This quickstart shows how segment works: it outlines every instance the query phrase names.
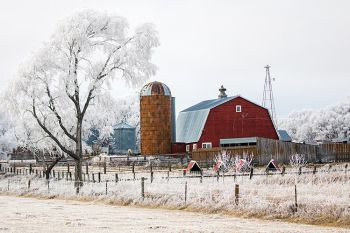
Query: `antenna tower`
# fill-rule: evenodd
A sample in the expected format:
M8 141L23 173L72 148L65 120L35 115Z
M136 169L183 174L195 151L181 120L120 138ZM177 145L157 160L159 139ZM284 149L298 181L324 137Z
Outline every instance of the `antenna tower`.
M265 82L264 86L263 99L262 106L268 109L272 118L272 120L276 128L277 128L277 121L275 109L273 93L271 81L270 72L270 67L271 66L267 65L264 67L266 70Z

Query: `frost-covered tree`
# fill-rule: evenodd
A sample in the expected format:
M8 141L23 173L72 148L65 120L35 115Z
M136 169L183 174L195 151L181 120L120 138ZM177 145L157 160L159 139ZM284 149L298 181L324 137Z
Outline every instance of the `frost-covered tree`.
M301 154L294 154L290 156L290 165L295 168L297 168L302 167L306 165L307 161L305 158L305 155Z
M288 118L280 121L280 128L286 129L294 141L302 142L303 141L308 142L318 140L329 140L341 138L346 138L350 137L350 99L346 100L341 103L321 109L317 110L308 110L296 112L291 113Z
M136 142L138 146L140 143L140 105L139 107L140 102L139 97L139 93L137 93L137 94L128 98L120 100L117 102L119 107L117 111L115 113L118 124L120 122L125 122L136 128Z
M225 150L221 150L216 156L215 154L214 160L214 164L217 164L214 166L220 165L220 167L219 167L222 172L227 172L231 170L234 166L234 159L232 155L228 152Z
M14 139L15 138L11 137L11 131L13 127L12 123L11 122L8 118L4 112L0 112L0 152L3 153L7 153L12 150L15 146Z
M145 24L137 28L134 33L129 33L127 21L123 18L118 16L112 16L92 11L84 11L69 18L61 24L48 42L38 51L27 65L20 71L20 76L14 83L7 94L11 99L8 104L14 114L29 120L31 129L38 129L34 132L41 136L41 147L47 147L47 143L52 143L62 152L74 159L76 171L75 175L76 185L80 184L82 179L82 168L84 140L93 126L97 126L102 133L110 131L105 127L110 120L108 116L109 109L113 107L113 100L109 94L112 81L116 78L122 78L128 83L135 86L143 83L146 79L155 74L156 67L150 62L153 49L159 44L156 32L151 24Z

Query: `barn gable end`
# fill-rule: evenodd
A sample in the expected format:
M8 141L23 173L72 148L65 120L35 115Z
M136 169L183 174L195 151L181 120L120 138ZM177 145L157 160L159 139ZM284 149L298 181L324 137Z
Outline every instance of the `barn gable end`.
M203 148L203 144L209 145L212 147L220 147L220 139L237 138L260 137L274 139L278 139L278 135L268 110L265 108L240 96L234 96L232 97L227 97L211 100L204 101L187 109L180 112L177 122L177 142L186 143L184 144L190 145L190 151L194 147L198 148Z

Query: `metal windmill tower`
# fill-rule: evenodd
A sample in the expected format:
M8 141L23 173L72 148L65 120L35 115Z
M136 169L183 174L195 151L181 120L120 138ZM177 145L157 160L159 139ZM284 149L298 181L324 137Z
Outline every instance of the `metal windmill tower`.
M266 70L265 82L264 86L263 99L262 106L268 109L270 112L273 122L274 123L276 128L277 128L277 121L275 109L273 93L271 81L270 72L270 67L271 66L267 65L264 67Z

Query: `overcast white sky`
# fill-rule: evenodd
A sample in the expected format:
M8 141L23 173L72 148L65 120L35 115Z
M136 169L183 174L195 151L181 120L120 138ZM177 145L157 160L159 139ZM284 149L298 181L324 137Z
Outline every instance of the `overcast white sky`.
M5 89L9 80L15 76L19 66L23 62L50 37L59 21L81 10L92 9L118 14L127 18L132 29L140 23L151 22L155 24L159 33L161 45L156 49L153 60L159 69L156 76L152 80L162 81L169 86L177 102L177 111L180 111L200 101L217 97L219 86L223 84L228 90L229 95L239 94L257 103L261 103L265 76L264 65L271 64L271 74L277 80L273 84L277 115L284 118L290 111L308 108L319 108L339 102L350 96L350 1L331 0L327 1L317 0L247 0L237 1L203 0L197 1L185 0L181 1L159 0L136 1L128 0L62 0L58 1L38 0L24 1L12 0L2 4L0 10L0 59L0 71L1 91ZM116 87L114 91L116 96L124 96L130 93Z

